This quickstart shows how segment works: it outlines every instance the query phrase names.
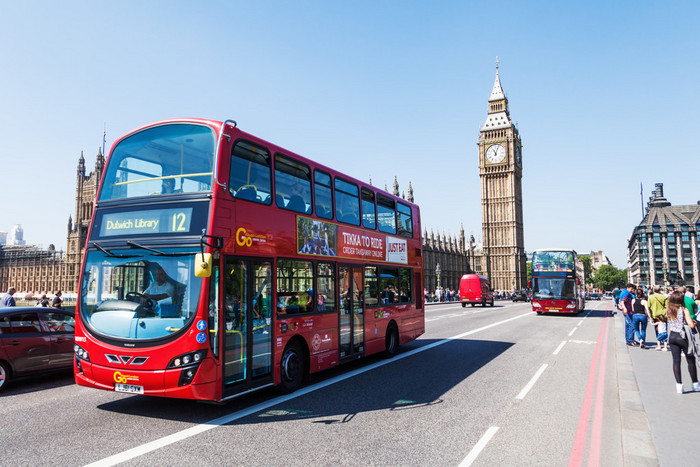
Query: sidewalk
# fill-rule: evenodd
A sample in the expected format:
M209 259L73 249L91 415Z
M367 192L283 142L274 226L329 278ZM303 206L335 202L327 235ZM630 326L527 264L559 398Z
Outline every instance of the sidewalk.
M624 339L624 316L618 312L615 316L615 334L622 427L624 465L659 465L663 466L696 465L700 463L700 445L698 427L700 423L700 393L691 393L691 382L685 358L681 359L681 371L685 394L677 394L672 368L671 352L661 352L649 347L645 350L627 346ZM647 346L656 344L654 326L648 325L647 330Z

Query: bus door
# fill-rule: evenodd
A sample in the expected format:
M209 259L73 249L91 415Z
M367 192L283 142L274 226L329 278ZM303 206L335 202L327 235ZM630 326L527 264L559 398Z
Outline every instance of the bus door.
M272 379L272 328L271 324L272 302L272 262L267 260L249 260L229 257L225 259L222 281L224 285L223 317L222 374L224 397L241 391L271 383Z
M341 266L339 268L340 314L339 331L340 353L339 357L340 361L361 357L364 352L364 302L363 279L363 268L359 266Z

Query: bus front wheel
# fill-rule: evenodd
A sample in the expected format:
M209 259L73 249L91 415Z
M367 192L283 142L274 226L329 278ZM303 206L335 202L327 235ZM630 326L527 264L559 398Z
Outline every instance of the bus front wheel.
M281 385L282 390L287 393L291 393L297 389L302 385L306 372L305 357L302 349L298 342L293 340L287 344L283 354L280 367Z

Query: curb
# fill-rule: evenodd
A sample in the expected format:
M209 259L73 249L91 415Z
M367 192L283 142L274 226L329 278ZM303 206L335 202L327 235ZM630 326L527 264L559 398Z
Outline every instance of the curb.
M642 400L641 395L629 352L629 348L623 340L625 323L623 314L619 312L615 314L615 337L621 425L623 463L627 466L658 466L659 462L651 431L651 427Z

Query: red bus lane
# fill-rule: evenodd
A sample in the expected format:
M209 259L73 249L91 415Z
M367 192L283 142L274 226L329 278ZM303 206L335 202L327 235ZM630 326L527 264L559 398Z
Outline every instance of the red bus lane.
M581 465L585 451L587 435L591 426L589 457L589 465L595 466L600 464L604 399L605 374L608 354L607 349L611 313L607 309L602 320L595 350L591 362L586 390L574 442L569 461L569 466L574 467ZM594 405L592 424L591 423L591 409Z

